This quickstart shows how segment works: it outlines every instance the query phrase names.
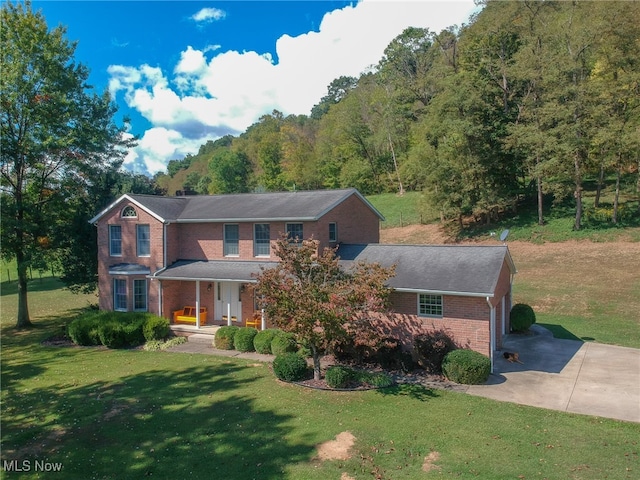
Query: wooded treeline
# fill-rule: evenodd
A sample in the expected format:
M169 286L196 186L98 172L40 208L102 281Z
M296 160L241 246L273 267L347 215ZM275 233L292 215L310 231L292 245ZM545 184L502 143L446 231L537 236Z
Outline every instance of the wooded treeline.
M505 211L516 209L523 199L538 201L539 223L544 223L543 199L551 197L557 202L574 197L576 230L582 223L582 195L584 178L620 177L638 172L640 163L640 2L488 1L469 25L436 33L410 27L390 43L378 65L358 78L342 77L334 80L309 116L284 116L278 111L265 115L238 137L226 137L204 144L197 155L169 162L167 175L158 175L155 180L172 194L178 184L202 193L223 193L247 191L355 187L365 194L411 190L424 191L432 205L447 219L461 220L468 214L488 221ZM617 194L612 215L619 215Z

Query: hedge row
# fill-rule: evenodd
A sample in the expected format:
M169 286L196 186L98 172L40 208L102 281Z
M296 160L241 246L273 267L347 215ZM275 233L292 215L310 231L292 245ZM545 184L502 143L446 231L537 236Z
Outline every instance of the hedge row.
M237 350L243 352L249 352L256 351L257 353L279 355L285 353L297 352L298 347L292 334L276 329L268 329L259 331L251 327L240 327L231 325L221 327L216 331L213 343L215 348L226 350Z
M68 335L75 344L85 346L103 345L109 348L123 348L137 346L153 340L163 340L168 337L170 330L168 320L149 313L135 312L101 312L89 312L82 315L68 325Z

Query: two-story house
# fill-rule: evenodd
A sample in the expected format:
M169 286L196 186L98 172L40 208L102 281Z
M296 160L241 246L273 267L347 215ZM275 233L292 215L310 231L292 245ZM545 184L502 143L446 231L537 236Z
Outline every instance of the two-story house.
M500 346L502 335L508 331L512 280L516 271L506 246L379 245L379 227L383 217L356 189L334 190L200 196L166 197L142 195L123 195L92 219L98 230L99 305L101 309L123 311L150 311L174 321L188 320L198 329L203 325L246 324L254 320L256 309L252 289L246 287L255 281L254 274L278 261L273 252L273 243L284 234L302 239L313 237L320 242L320 248L338 246L338 254L345 265L360 260L396 266L396 275L388 285L393 288L393 313L379 320L382 330L401 339L408 345L415 334L443 327L460 343L487 355ZM193 307L193 319L178 318L180 311L188 305Z

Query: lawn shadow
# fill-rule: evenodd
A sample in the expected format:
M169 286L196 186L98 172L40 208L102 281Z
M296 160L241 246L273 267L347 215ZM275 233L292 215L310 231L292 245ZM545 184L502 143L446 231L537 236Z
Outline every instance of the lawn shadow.
M376 390L377 393L384 396L406 396L421 401L427 401L431 399L437 398L441 395L434 389L428 388L420 384L402 383L390 387L382 388Z
M58 478L103 478L136 479L151 476L158 478L241 478L281 479L287 465L308 460L314 449L312 442L291 441L287 437L292 427L288 425L295 418L279 409L271 409L257 406L256 400L260 393L246 388L260 378L251 376L250 366L232 363L212 364L170 371L155 370L123 377L116 382L98 381L78 387L71 385L57 385L20 392L19 404L29 409L28 415L13 410L2 417L3 441L2 460L30 461L33 466L35 461L46 457L49 462L62 462L64 468Z

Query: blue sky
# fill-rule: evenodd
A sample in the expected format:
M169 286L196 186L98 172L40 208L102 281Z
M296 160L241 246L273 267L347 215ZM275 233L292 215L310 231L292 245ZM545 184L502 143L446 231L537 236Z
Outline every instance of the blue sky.
M140 137L138 144L126 157L125 168L140 173L151 174L164 171L168 161L197 153L199 146L226 134L238 135L263 115L276 109L286 114L307 114L326 92L329 82L342 75L358 76L380 60L385 46L408 26L425 27L437 33L448 26L466 24L475 7L472 0L353 1L228 1L224 2L170 1L41 1L32 1L33 10L41 10L50 28L61 24L67 27L67 38L78 42L75 59L91 69L90 83L99 91L109 89L119 107L118 120L125 114L131 118L130 133Z

